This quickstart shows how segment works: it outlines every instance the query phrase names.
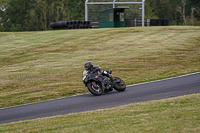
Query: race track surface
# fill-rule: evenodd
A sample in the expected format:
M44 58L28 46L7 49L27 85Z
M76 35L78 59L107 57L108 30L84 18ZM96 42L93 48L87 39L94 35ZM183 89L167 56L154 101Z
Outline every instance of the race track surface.
M38 118L47 117L58 115L88 111L99 109L114 107L127 104L140 102L144 102L154 100L163 99L196 93L200 93L200 72L195 73L174 78L145 83L129 86L127 87L126 91L122 92L113 91L109 93L99 96L93 96L91 93L87 94L76 96L52 100L36 103L18 106L0 109L0 124L13 122Z

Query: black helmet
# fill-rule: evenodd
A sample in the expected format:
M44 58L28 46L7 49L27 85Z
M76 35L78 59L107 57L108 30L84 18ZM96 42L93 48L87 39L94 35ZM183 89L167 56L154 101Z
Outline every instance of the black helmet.
M86 64L85 62L84 68L85 66L85 70L90 70L93 66L91 62L87 62Z

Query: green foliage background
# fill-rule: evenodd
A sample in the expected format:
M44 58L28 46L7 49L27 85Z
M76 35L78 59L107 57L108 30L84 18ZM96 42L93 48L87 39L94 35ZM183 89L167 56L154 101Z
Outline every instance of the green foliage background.
M56 21L79 20L84 20L85 0L28 0L0 0L0 6L7 10L0 10L0 31L34 31L51 29L49 24ZM145 18L158 19L168 19L171 25L200 25L200 1L198 0L158 0L146 0L145 4L146 6ZM133 17L129 19L134 19Z

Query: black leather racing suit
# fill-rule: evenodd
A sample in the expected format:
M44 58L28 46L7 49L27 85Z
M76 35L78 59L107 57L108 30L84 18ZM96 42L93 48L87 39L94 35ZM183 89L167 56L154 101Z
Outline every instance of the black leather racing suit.
M89 71L92 73L99 73L103 75L103 76L107 76L108 77L112 80L113 80L113 78L108 71L101 70L98 66L94 65L93 66Z

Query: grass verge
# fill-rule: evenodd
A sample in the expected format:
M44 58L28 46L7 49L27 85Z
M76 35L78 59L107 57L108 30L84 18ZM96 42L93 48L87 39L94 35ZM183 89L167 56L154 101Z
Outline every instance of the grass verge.
M117 76L123 79L127 85L160 79L177 76L194 72L198 72L200 69L200 27L183 27L147 27L143 28L139 27L135 28L92 29L82 30L67 30L53 31L31 32L10 32L12 33L0 32L0 108L52 99L80 94L88 92L82 82L82 73L84 69L83 66L85 62L90 61L94 64L100 66L103 70L113 69L113 76Z
M51 133L80 133L88 132L103 133L128 133L132 132L151 133L159 132L166 133L195 133L200 132L200 94L192 94L194 95L182 96L180 97L141 103L132 104L113 108L87 112L53 117L26 121L7 124L0 125L0 132L18 133L19 132L38 132L42 133L46 132Z

